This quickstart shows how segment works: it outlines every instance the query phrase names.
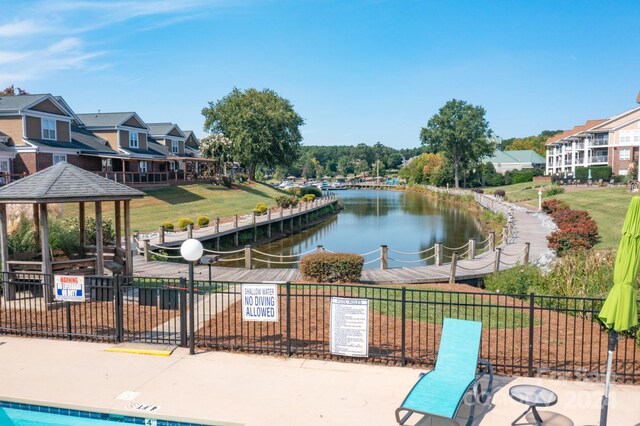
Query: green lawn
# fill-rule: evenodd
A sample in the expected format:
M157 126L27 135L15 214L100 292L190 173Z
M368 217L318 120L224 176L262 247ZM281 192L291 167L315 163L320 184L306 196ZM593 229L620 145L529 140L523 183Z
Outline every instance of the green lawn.
M567 202L573 209L582 210L587 210L597 223L601 239L600 243L595 247L600 249L611 248L617 248L625 215L631 198L633 194L629 193L625 187L570 187L567 192L548 198L556 198ZM533 189L535 183L530 182L506 186L485 188L485 194L492 194L497 189L504 189L508 201L524 204L531 208L537 208L538 202L537 189Z
M271 206L275 205L274 197L285 193L267 185L256 183L251 184L235 185L232 189L208 184L196 184L145 191L147 195L142 199L132 201L131 218L131 226L133 230L146 231L157 229L161 222L168 221L176 224L179 218L185 217L195 220L199 216L203 215L208 217L212 220L216 217L227 217L236 214L248 214L255 208L258 203L265 203ZM76 205L65 205L64 217L77 217L78 209ZM114 212L113 203L105 203L104 208L105 218L113 218ZM87 216L93 216L93 205L87 205Z

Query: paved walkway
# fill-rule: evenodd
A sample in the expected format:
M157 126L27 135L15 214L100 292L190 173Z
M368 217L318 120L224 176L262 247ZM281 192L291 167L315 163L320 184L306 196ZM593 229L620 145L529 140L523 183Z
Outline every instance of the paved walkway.
M201 423L224 425L395 425L394 411L418 378L419 369L251 355L211 352L189 356L185 349L178 349L169 357L162 357L106 352L107 344L34 339L0 336L0 400L27 400L42 404L74 406L105 412L154 417L135 407L142 405L157 406L154 412L157 417L187 417ZM541 411L554 418L544 425L594 425L598 423L602 384L519 378L499 378L498 387L488 405L477 410L477 425L508 425L526 408L508 397L508 388L514 384L530 383L545 386L556 392L560 398L557 405ZM640 386L613 385L609 424L617 426L631 426L640 424ZM134 392L131 400L115 399L126 391ZM464 425L466 409L456 420ZM412 417L407 424L414 426L419 419ZM442 424L423 420L419 425Z

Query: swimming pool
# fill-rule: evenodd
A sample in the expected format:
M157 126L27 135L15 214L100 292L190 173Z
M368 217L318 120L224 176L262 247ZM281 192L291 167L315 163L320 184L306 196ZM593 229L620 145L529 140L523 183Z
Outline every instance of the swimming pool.
M113 426L119 424L134 424L156 426L205 426L200 423L192 423L169 420L112 414L37 405L13 402L0 401L0 426Z

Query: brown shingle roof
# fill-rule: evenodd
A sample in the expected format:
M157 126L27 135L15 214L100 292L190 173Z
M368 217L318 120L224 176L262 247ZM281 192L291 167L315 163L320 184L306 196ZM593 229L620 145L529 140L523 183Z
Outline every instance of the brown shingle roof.
M561 133L551 137L545 142L545 145L548 145L566 138L575 135L584 131L592 128L607 121L606 119L598 119L596 120L587 120L584 125L580 125L574 126L574 128L570 130L565 131Z

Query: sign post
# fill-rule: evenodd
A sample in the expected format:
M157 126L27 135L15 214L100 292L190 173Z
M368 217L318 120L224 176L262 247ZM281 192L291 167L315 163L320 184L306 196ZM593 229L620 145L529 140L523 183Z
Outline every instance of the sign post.
M84 276L54 275L55 301L78 302L85 302L85 283Z
M357 357L368 357L369 315L369 303L368 299L363 299L331 297L330 322L330 354Z
M275 322L279 321L278 296L278 289L277 284L242 284L242 317L243 321L252 321Z

